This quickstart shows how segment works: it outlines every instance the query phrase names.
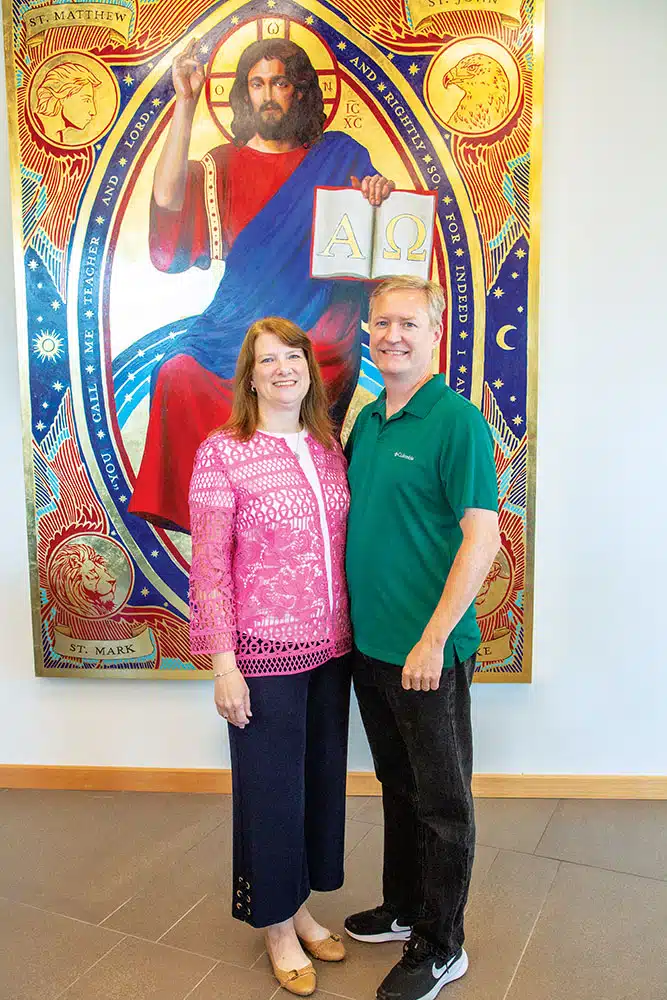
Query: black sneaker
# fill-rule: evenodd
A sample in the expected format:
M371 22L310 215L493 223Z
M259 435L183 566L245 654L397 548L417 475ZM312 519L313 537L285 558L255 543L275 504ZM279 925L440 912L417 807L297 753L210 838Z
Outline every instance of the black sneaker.
M433 1000L445 985L462 977L468 969L468 958L465 950L461 949L454 955L444 961L427 943L418 938L405 944L403 957L387 975L377 990L377 1000Z
M351 937L359 941L377 943L393 941L408 941L411 934L412 928L407 920L401 920L394 911L387 909L382 905L375 908L348 916L344 922L345 931Z

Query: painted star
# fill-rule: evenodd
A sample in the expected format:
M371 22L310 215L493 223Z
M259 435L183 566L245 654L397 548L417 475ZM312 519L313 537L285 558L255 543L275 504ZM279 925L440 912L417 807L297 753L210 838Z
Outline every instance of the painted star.
M37 317L37 321L38 323L42 323L43 321L43 315L42 317L41 315Z
M40 289L44 286L42 284L41 282L37 284L37 288Z
M432 162L432 156L428 153L423 157L423 161L428 164Z
M95 220L95 221L98 225L102 225L105 221L104 217L100 215L98 215Z
M143 350L138 350L137 355L139 356L137 357L143 358L145 354L145 351Z
M523 313L524 312L524 308L523 306L519 306L517 309L517 310L519 313Z
M28 264L28 266L32 271L36 270L38 266L38 262L34 259L31 259Z
M517 258L521 259L525 257L526 255L526 251L520 248L520 249L516 251L516 254Z
M499 378L492 383L493 385L496 389L500 389L504 386L504 382Z
M378 88L377 88L379 92L383 92L386 88L386 85L382 82L378 84Z
M199 51L203 54L207 54L209 51L209 46L205 44L201 45Z
M497 299L501 298L505 294L503 290L500 288L496 288L493 293L494 295Z
M164 353L159 353L155 355L154 361L156 362L160 362L165 357Z
M515 402L517 397L514 395L510 396L510 402Z
M126 495L123 494L119 496L119 501L123 503L127 502L127 498L128 499Z
M106 435L104 431L103 430L99 430L97 433L97 437L101 440L105 438Z
M122 167L126 166L128 161L125 157L121 157L119 161L119 165Z
M512 422L516 425L518 426L522 424L523 424L523 418L518 415L514 417Z
M154 98L151 103L156 108L161 106L163 102L159 98Z
M158 550L152 550L151 555L152 558L157 558L159 553L158 554Z
M467 373L467 368L465 365L461 365L458 370L460 373L465 374Z
M461 257L464 256L464 251L462 248L458 248L455 253L457 257Z
M180 334L177 332L170 332L169 337L169 338L173 340Z
M132 373L128 374L128 380L133 382L136 376L135 373Z
M463 330L462 330L459 335L460 339L465 339L469 336L468 335L467 331Z
M231 22L233 25L237 25L239 22L239 17L235 16L231 18Z
M55 311L56 311L60 308L60 304L57 300L53 300L51 304L51 308Z
M60 381L56 381L53 385L52 388L56 391L62 391L64 387L62 383Z
M388 52L387 57L389 60L393 60L394 58L394 53L389 53Z
M124 83L129 86L133 85L134 81L132 75L128 72L123 78Z
M92 365L88 365L87 367L86 365L86 372L89 374L93 374L95 370L93 366Z
M311 26L314 22L314 17L310 14L306 19L306 24Z
M45 429L46 425L40 420L35 426L38 431L42 431Z
M340 43L339 41L337 48L342 51L346 49L347 45L346 46L346 42L342 41Z
M276 7L276 0L267 0L267 7L272 8Z
M85 318L90 319L92 319L94 314L92 310L87 310L85 314Z
M513 272L511 276L513 279L517 279L519 277L519 273L517 272Z
M146 597L149 593L149 591L148 589L144 587L141 591L142 596Z
M42 404L42 408L44 409L48 409L49 405L49 403L47 402L43 402Z
M124 403L128 403L132 401L133 397L134 396L130 393L131 394L126 394L124 398Z
M449 196L445 196L443 199L443 203L447 205L451 204L451 203L453 199Z
M409 68L408 71L412 76L416 75L419 71L419 67L414 63L412 63Z

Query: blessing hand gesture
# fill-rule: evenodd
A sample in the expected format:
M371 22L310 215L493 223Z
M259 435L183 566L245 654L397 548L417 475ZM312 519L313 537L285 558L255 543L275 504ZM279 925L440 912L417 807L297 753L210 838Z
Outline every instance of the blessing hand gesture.
M199 39L193 38L184 51L175 57L172 66L172 78L177 100L196 103L201 92L205 79L205 70L203 65L196 57L196 47Z

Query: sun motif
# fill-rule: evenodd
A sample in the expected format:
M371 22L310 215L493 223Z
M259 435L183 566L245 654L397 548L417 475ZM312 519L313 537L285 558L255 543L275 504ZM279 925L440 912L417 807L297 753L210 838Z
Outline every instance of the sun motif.
M34 338L33 345L33 350L42 362L47 361L55 362L62 356L63 350L63 338L54 331L48 331L42 330L38 336Z

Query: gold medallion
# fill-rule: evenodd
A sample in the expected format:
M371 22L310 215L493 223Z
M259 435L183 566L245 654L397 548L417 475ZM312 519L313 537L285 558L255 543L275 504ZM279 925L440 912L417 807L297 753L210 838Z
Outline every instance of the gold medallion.
M30 81L27 102L28 113L32 124L38 134L53 146L68 149L78 149L92 144L105 134L114 121L120 102L119 88L114 75L100 60L81 52L69 51L52 56L36 68Z

